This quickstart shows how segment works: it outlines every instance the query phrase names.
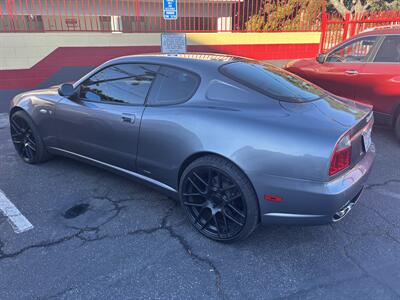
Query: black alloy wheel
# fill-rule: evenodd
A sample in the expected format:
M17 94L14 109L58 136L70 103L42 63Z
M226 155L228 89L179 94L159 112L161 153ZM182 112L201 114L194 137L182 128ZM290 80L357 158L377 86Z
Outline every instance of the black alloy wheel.
M26 113L22 111L17 111L10 116L10 129L12 141L17 152L20 157L26 162L32 164L38 163L47 160L49 156L43 143L39 135L38 134L34 124Z
M184 173L181 183L181 187L180 191L181 201L188 215L189 220L194 227L201 233L209 238L220 241L234 241L249 235L255 228L258 222L258 208L254 199L254 193L247 179L234 165L218 157L209 157L211 164L190 167Z

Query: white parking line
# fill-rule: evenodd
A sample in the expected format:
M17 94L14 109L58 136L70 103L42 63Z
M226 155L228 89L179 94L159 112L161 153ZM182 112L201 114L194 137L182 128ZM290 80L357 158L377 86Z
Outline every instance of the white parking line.
M13 229L15 233L20 233L25 232L31 229L33 229L33 226L25 216L21 214L21 213L15 206L6 196L2 190L0 188L0 210L8 220Z

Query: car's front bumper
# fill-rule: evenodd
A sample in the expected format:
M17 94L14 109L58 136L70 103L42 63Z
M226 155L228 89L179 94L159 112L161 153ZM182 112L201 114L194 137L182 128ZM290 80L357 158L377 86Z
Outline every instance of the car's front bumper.
M374 160L375 156L375 147L372 145L364 158L351 169L342 175L329 182L318 182L272 176L256 182L255 188L259 197L261 220L263 224L283 224L312 225L325 224L333 222L344 217L360 197ZM283 201L277 202L272 202L263 199L265 194L271 194L281 197Z

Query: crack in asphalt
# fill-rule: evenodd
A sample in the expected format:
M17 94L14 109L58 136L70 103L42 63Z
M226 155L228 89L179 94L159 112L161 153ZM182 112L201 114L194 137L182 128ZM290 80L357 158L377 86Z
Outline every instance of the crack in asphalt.
M113 214L97 226L90 226L81 228L73 226L65 226L76 231L74 234L68 235L58 239L50 241L45 241L22 248L17 251L9 253L4 252L4 242L0 241L0 261L9 258L14 258L32 249L39 248L46 248L56 246L74 239L78 239L85 243L99 241L105 239L113 239L125 236L132 236L145 234L153 234L160 231L165 231L169 234L171 238L175 239L183 249L185 254L197 262L207 265L210 271L214 273L215 279L215 285L219 298L225 299L225 295L222 286L222 278L221 273L216 266L213 261L208 258L199 255L193 252L193 248L184 236L179 233L173 228L182 224L182 222L172 225L168 225L168 219L172 214L176 207L178 206L176 201L172 207L168 208L159 226L155 227L133 230L120 235L100 235L101 227L111 222L118 217L122 210L127 207L122 204L125 202L137 200L138 199L128 198L116 200L109 196L110 190L105 195L92 197L95 199L108 201L113 207L111 210ZM371 274L351 256L346 245L343 248L344 255L360 270L367 276L373 279L393 292L398 296L399 294L389 286ZM391 183L400 183L400 180L393 179L380 183L369 184L365 188L368 190L385 186ZM391 222L377 210L371 207L361 204L361 206L368 208L374 212L388 224L393 226L393 223ZM299 291L286 297L294 296L305 293L326 285L322 284L303 291ZM74 289L74 287L70 287L48 298L56 298ZM384 232L384 234L396 242L400 244L400 241L387 232ZM88 237L87 233L94 234L94 237ZM344 232L346 235L351 233Z
M379 187L383 187L391 183L399 183L400 185L400 180L396 179L390 179L382 183L373 183L365 185L365 189L368 190L369 190Z
M400 296L400 294L394 289L383 281L378 278L380 277L375 277L373 273L371 273L365 268L352 256L351 255L349 249L348 249L354 241L354 238L347 243L345 242L341 243L343 248L341 248L337 246L338 250L342 252L346 258L352 262L361 272L381 285L385 287L392 292L397 296ZM341 231L347 235L354 236L352 233L349 233L342 229L336 227L331 224L330 227L331 227L333 231ZM389 233L385 231L383 232L377 232L382 235L387 236L393 240L399 243L399 241L389 234Z
M69 292L74 290L76 288L74 287L69 287L53 295L43 298L44 299L57 299L61 297ZM42 298L37 297L37 299L41 299Z
M19 255L31 249L40 248L47 248L53 246L58 245L67 241L69 241L75 238L80 234L81 234L81 231L79 231L74 234L62 237L62 238L54 240L48 241L43 241L36 244L30 245L20 249L20 250L13 252L7 253L3 251L2 252L0 256L0 261L4 260L4 259L17 257Z
M179 205L175 200L174 205L168 208L159 225L155 227L140 229L129 231L124 234L116 235L100 235L101 227L113 221L121 212L126 206L120 205L124 202L135 200L136 199L128 198L119 200L115 200L110 197L108 192L106 195L93 198L96 199L106 200L112 203L114 214L98 225L96 226L88 226L83 228L71 226L66 226L66 227L77 231L74 234L68 235L58 239L49 241L44 241L24 247L17 251L8 253L3 251L4 243L0 241L0 262L5 259L9 259L14 258L32 249L53 247L72 240L77 239L82 240L82 245L85 243L98 241L106 239L114 239L129 236L153 234L160 231L165 231L175 240L176 240L183 249L185 254L189 256L193 260L208 266L210 272L214 273L215 279L215 287L219 298L225 299L225 295L222 286L222 277L220 272L212 260L194 253L193 248L185 237L175 231L174 228L183 224L187 220L182 220L176 224L172 225L168 225L168 219ZM75 288L68 288L63 291L48 297L51 298L57 297ZM94 237L92 239L85 236L88 233L94 233Z
M391 230L380 230L380 226L373 229L375 230L369 230L365 232L359 234L352 232L347 231L344 229L339 227L333 226L331 223L331 228L335 230L340 231L346 235L351 236L354 242L355 238L353 237L358 236L358 238L360 238L371 235L373 236L378 235L387 237L396 243L400 244L400 240L393 236ZM382 218L388 225L393 226L397 226L389 221L383 216L378 214L378 216ZM364 205L360 205L374 212L376 212L376 210L370 207Z
M210 267L210 273L211 271L215 273L215 284L218 294L218 295L221 299L225 299L225 295L222 286L222 277L220 272L217 268L215 264L209 258L205 258L198 255L194 253L190 244L183 236L178 234L173 228L172 226L166 226L165 228L167 229L171 237L177 240L186 252L190 257L206 264Z
M365 208L370 210L380 217L384 222L391 226L397 226L392 222L378 210L372 207L366 205L362 203L359 203L359 205Z
M222 279L221 274L214 263L210 259L202 257L193 252L192 247L188 241L181 235L174 230L174 226L178 226L182 224L185 220L185 219L175 225L168 225L168 219L172 214L175 209L179 206L175 200L174 202L174 206L170 207L162 219L161 224L157 227L150 228L144 229L140 229L132 231L129 231L125 234L131 236L141 234L152 234L162 230L166 230L173 239L177 240L187 255L193 259L205 264L209 266L210 272L214 272L215 276L215 286L217 290L219 297L223 299L225 298L222 287ZM111 202L115 205L114 210L115 208L116 213L111 217L102 224L108 223L117 216L124 207L125 206L120 206L120 203L135 200L130 198L118 200L114 200L107 195L102 197L97 197L97 199L104 199ZM105 235L92 239L85 239L84 241L89 242L107 238L117 238L122 236L120 235L113 235L111 236Z
M359 203L359 205L367 209L368 209L374 213L379 217L387 224L392 227L396 227L397 225L390 220L377 209L373 207L366 205L363 203ZM382 183L374 183L366 185L365 188L367 190L372 190L381 188L393 183L397 183L400 184L400 180L396 179L390 179ZM388 237L395 242L400 244L400 241L389 232L385 231L386 232L380 232L384 235Z
M386 233L386 236L393 240L395 242L399 244L400 246L400 240L393 236L389 233Z
M400 294L389 285L387 284L383 281L378 278L380 277L376 277L372 274L358 262L355 258L351 256L348 249L346 245L344 243L343 247L343 251L345 256L356 266L365 274L374 280L378 283L385 287L389 290L393 292L396 296L400 296Z

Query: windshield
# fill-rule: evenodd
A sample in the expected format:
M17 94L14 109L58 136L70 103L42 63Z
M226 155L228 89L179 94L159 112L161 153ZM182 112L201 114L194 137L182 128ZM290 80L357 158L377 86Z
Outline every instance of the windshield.
M289 102L306 102L320 99L322 97L326 95L321 89L310 83L305 81L297 76L273 66L255 62L248 63L240 62L234 62L223 65L219 70L226 76L266 95L277 100Z

